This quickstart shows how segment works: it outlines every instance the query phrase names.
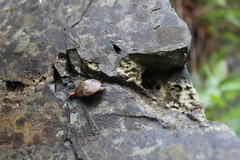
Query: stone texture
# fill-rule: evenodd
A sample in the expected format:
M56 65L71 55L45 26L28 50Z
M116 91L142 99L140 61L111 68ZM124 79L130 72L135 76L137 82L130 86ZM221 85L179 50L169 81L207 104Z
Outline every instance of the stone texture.
M223 124L206 121L204 113L204 109L196 91L193 87L185 63L191 39L189 31L185 23L179 19L167 0L139 1L82 0L66 1L55 0L51 1L24 1L26 0L12 1L2 0L0 4L0 17L1 21L0 30L0 120L1 124L0 133L0 159L156 159L223 160L227 159L236 160L240 157L240 140ZM69 92L73 92L78 83L87 78L96 78L102 80L105 90L91 97L83 99L77 98L67 100Z

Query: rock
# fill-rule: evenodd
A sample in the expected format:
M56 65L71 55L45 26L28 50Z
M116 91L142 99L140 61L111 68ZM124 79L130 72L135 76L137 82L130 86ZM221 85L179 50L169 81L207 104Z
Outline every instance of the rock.
M179 19L167 0L145 1L99 1L95 0L57 1L19 1L15 2L3 0L0 4L1 19L0 34L2 38L0 42L0 68L0 120L1 124L0 135L0 154L2 159L136 159L180 159L203 160L226 159L237 160L239 156L240 140L223 124L207 121L204 114L204 109L196 91L193 87L185 63L190 45L191 37L188 29L185 23ZM101 80L105 89L91 97L68 99L68 93L73 92L77 84L87 78L96 78Z

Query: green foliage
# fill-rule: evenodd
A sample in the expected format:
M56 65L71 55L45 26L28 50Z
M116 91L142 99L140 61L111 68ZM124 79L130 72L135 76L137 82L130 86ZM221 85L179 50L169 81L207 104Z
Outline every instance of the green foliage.
M225 34L222 34L222 31L229 31L234 32L240 29L240 11L239 9L240 5L239 0L227 0L229 1L223 0L207 0L205 1L204 10L204 14L202 15L202 19L203 23L208 24L208 27L209 31L217 35L214 36L222 37ZM232 33L227 32L230 34Z
M205 0L204 9L204 13L202 17L202 21L207 27L207 29L215 38L222 45L207 61L203 63L195 73L192 73L192 78L194 86L199 91L200 97L203 102L205 106L205 113L208 119L210 120L222 122L229 126L239 137L240 135L240 125L238 125L240 122L240 68L234 68L234 71L229 72L229 65L231 65L231 61L229 61L229 57L239 58L240 44L239 34L240 30L240 5L239 0Z
M228 66L226 60L222 59L217 61L216 63L204 63L199 70L199 73L196 72L192 74L193 83L198 91L200 95L200 97L203 102L205 106L205 112L208 119L225 123L234 131L240 136L240 126L235 124L240 121L240 103L235 99L239 98L240 92L240 77L235 76L240 70L236 70L236 71L232 73L228 73ZM209 60L212 61L214 60Z

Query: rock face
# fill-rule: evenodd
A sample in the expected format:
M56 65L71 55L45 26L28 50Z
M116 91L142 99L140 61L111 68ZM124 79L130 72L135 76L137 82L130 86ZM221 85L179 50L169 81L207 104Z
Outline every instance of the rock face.
M1 127L0 132L0 159L126 159L140 159L219 160L237 160L240 156L240 140L223 124L210 122L205 119L203 106L191 82L185 63L191 39L189 31L185 23L179 19L167 0L137 1L83 0L67 1L59 0L47 1L43 0L35 1L11 1L3 0L0 4L0 17L1 21L0 32L0 62L0 116ZM78 83L87 78L93 78L101 80L105 89L91 97L68 99L68 93L73 92Z

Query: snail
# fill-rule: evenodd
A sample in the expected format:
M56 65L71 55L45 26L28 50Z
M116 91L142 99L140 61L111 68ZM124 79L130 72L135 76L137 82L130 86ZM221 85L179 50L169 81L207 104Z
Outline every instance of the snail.
M105 87L100 86L102 85L100 81L96 79L87 79L83 81L78 84L77 88L76 88L74 93L69 93L68 97L67 98L64 102L63 104L64 106L65 102L67 102L69 98L75 98L79 97L82 98L89 97L105 89L103 88Z
M68 98L64 101L63 106L67 100L68 101L69 98L76 98L78 97L83 98L91 96L105 89L101 86L102 84L99 80L95 79L87 79L79 83L74 93L70 93L68 96ZM95 134L95 130L98 130L97 127L94 122L91 118L86 109L85 105L82 105L84 111L89 124L92 131L92 134Z
M101 86L101 82L99 80L95 79L87 79L83 81L79 83L79 84L74 93L70 93L69 96L70 98L74 98L78 97L82 98L91 96L105 89L102 87Z
M69 99L70 98L75 98L79 97L82 98L89 97L105 89L103 88L105 87L100 86L102 85L100 81L96 79L87 79L79 83L74 93L69 93L68 97L67 98L63 103L63 106Z

